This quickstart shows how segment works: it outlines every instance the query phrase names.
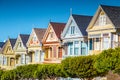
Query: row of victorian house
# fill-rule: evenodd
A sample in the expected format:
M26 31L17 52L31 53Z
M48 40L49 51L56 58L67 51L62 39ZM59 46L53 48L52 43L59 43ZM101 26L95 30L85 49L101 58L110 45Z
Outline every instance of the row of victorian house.
M114 6L100 5L97 10L94 16L79 15L71 14L69 18L67 23L50 22L47 29L37 28L33 28L31 33L30 35L26 34L19 34L17 38L18 39L13 39L9 38L5 43L1 42L0 45L0 65L2 69L12 69L16 67L17 66L27 64L35 64L54 63L60 63L62 59L63 59L69 56L78 56L83 55L96 54L102 51L103 50L110 48L114 48L120 45L119 43L120 41L120 7L118 6Z

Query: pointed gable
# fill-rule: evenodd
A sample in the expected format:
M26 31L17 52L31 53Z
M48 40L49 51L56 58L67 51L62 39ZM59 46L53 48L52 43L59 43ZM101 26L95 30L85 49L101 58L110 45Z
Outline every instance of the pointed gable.
M39 28L33 28L31 33L27 42L27 47L30 46L39 46L40 45L43 38L44 34L46 30L47 29Z
M101 5L101 7L107 15L112 22L115 26L115 27L120 28L120 6L113 6Z
M61 39L61 34L65 26L65 23L54 22L50 22L44 36L42 41L43 43L48 42L54 42L59 41L60 37Z
M61 38L61 34L66 24L64 23L51 22L49 23L52 25L52 29L53 28L55 33L59 39Z
M74 14L70 15L70 16L66 25L61 36L64 40L66 38L67 39L72 38L76 38L84 36L88 35L87 34L86 29L92 17L92 16L81 15Z
M74 19L80 30L83 35L86 36L87 34L86 29L89 23L92 18L92 16L80 15L76 15L74 14L72 15Z
M5 43L2 50L3 52L3 54L13 54L13 48L16 42L16 39L9 38Z
M112 32L113 31L115 31L114 27L115 28L119 28L120 26L120 22L119 24L120 20L120 7L116 6L110 6L104 5L100 5L97 10L94 16L90 22L86 30L87 31L93 30L108 29L108 28L111 29L113 28Z

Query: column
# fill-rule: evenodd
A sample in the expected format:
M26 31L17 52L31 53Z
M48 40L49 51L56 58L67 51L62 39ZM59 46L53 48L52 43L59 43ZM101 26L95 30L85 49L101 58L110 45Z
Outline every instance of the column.
M112 39L111 41L112 37L111 39L112 36L110 32L109 35L109 48L112 48Z
M79 41L79 46L80 44L79 49L79 55L81 55L81 41Z
M72 55L74 56L74 49L75 45L74 44L74 40L73 42L73 51Z
M10 57L6 58L8 59L7 62L7 66L10 66Z
M100 41L100 50L102 51L103 48L102 47L103 42L102 44L103 41L101 36Z
M91 49L93 52L94 48L94 38L92 38L92 49Z
M89 56L89 53L90 45L90 41L88 37L88 44L87 42L88 47L87 45L88 52L87 52Z

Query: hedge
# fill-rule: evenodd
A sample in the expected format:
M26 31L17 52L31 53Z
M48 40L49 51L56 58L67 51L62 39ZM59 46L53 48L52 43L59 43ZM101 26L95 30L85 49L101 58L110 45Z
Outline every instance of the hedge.
M94 78L95 77L100 76L104 76L110 71L114 71L112 72L120 74L120 48L114 48L116 49L111 49L105 50L98 55L81 56L77 57L69 57L65 59L60 63L62 64L35 64L20 66L15 69L11 70L5 71L0 70L0 80L22 80L27 79L25 80L33 79L31 80L37 79L41 80L42 79L50 79L54 80L58 78L59 77L64 77L64 78L68 77L77 78L88 79L90 80Z

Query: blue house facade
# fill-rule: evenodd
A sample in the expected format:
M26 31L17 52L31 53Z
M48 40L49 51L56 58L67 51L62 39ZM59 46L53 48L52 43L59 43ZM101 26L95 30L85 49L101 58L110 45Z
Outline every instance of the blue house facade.
M61 35L62 40L63 44L62 42L63 47L63 51L64 55L63 53L63 58L66 57L70 56L74 56L87 55L88 53L87 38L87 34L86 29L92 17L93 16L78 15L72 14L69 18L69 19Z

